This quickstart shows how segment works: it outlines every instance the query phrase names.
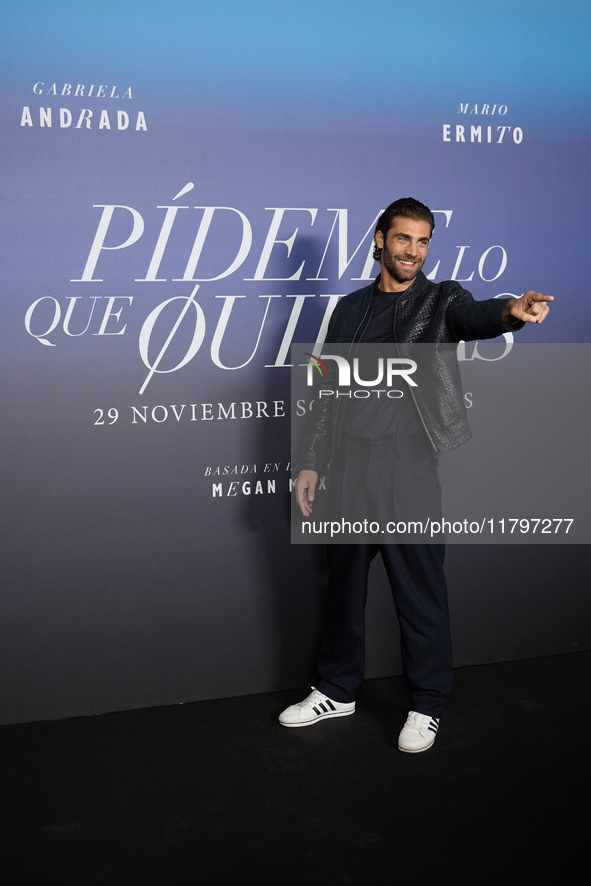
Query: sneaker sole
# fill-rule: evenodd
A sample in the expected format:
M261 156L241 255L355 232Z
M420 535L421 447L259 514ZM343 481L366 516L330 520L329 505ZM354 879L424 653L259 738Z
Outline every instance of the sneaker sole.
M429 749L433 746L435 738L429 745L423 747L417 748L405 748L398 745L398 750L405 753L420 753L425 751Z
M285 722L279 719L280 724L289 728L297 728L312 725L324 719L349 716L355 713L354 709L350 711L333 712L315 716L314 718L308 720L296 722Z

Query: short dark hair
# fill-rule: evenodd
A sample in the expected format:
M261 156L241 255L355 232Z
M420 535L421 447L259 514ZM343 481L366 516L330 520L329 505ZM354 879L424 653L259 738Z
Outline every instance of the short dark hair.
M396 217L402 217L411 219L417 221L423 221L427 223L431 226L431 237L435 226L435 222L433 214L429 208L415 199L410 197L396 200L388 206L379 218L374 233L374 237L377 232L381 230L385 238ZM381 256L381 249L374 245L373 256L375 261L379 261Z

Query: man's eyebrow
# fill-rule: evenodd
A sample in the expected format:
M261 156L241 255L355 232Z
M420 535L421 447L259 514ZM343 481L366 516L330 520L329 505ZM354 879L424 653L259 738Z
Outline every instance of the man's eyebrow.
M401 232L397 232L395 236L400 237L406 239L411 239L411 235ZM424 242L429 243L431 238L427 237L421 237L418 242Z

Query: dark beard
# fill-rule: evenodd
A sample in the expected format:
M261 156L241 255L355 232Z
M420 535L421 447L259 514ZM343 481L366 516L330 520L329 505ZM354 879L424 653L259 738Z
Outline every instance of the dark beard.
M395 258L402 259L403 255L395 256L385 245L382 249L382 255L385 268L395 280L399 283L409 282L415 279L422 267L422 263L418 260L412 269L405 270L396 265Z

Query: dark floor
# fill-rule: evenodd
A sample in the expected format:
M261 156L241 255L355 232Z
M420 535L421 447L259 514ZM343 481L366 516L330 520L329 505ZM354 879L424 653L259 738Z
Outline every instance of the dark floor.
M562 882L586 865L589 847L587 746L591 716L587 699L591 676L591 652L456 670L455 690L433 749L421 755L398 753L395 742L408 708L400 677L369 681L362 687L355 716L299 729L280 728L275 718L282 708L308 693L278 693L0 729L2 792L0 877L3 884L130 884L134 885L255 883L321 886L340 884L535 883Z

